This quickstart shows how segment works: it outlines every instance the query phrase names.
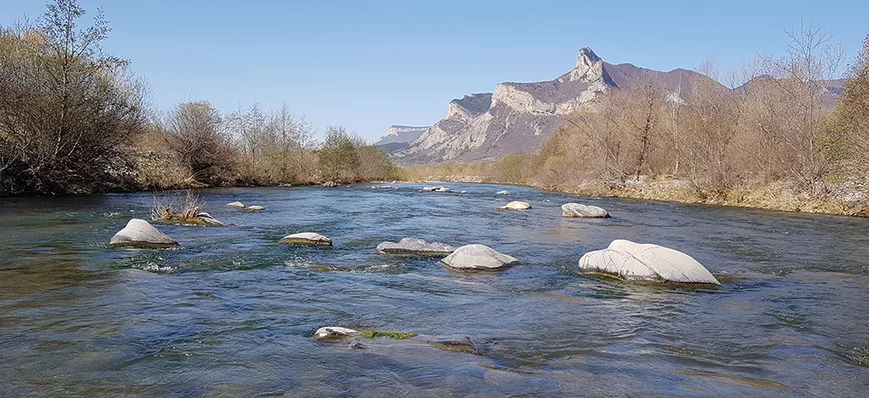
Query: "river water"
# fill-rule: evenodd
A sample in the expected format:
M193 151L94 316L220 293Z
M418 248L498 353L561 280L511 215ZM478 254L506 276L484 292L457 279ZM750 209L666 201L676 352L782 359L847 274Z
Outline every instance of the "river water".
M110 248L107 240L131 218L146 218L154 196L149 193L113 194L80 197L0 199L0 396L476 396L868 396L869 385L869 220L863 219L617 199L584 198L523 187L459 183L446 185L465 194L420 192L420 184L395 184L393 189L373 189L368 185L334 188L242 188L198 191L212 216L233 225L225 228L157 224L158 228L180 242L178 249ZM723 282L723 288L689 288L626 283L577 273L577 260L587 251L602 248L617 238L664 245L691 254ZM379 241L416 237L458 245L478 242L518 258L522 263L503 272L455 273L437 265L437 258L390 257L374 253ZM414 332L421 336L410 340L363 339L361 348L351 348L348 341L317 342L311 335L321 326ZM600 220L560 218L560 204L578 202L606 207L614 217ZM335 247L310 247L279 244L281 236L308 230L332 237ZM442 350L425 342L468 337L477 352ZM266 211L251 214L222 206L235 200L266 206ZM535 208L523 212L494 210L509 200L526 200ZM510 198L493 194L503 188L512 191Z

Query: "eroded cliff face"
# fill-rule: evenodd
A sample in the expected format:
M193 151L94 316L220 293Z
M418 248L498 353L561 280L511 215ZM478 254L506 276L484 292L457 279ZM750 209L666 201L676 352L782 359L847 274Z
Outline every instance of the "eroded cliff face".
M448 161L469 161L500 157L507 154L537 151L556 125L558 116L577 110L594 100L598 94L616 86L605 70L603 61L588 47L580 50L575 68L555 80L531 83L502 83L497 85L493 93L474 94L449 102L447 116L428 129L407 148L394 153L394 158L400 163L414 163Z

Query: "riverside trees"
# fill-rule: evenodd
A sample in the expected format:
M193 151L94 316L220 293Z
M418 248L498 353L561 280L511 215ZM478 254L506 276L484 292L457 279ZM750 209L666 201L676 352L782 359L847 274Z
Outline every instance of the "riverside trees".
M234 185L270 185L317 182L334 174L333 162L319 167L313 128L301 118L295 118L285 107L273 112L264 112L257 106L225 116L207 101L191 101L180 104L162 117L149 112L145 105L145 85L128 70L129 62L104 52L101 46L111 29L99 10L89 26L79 26L86 13L74 0L51 0L44 15L34 24L23 23L13 28L0 27L0 195L84 193L112 189L152 189ZM380 150L355 139L347 159L341 159L342 175L351 180L394 178L395 169Z
M86 13L74 0L57 0L47 6L47 10L35 25L23 24L14 29L0 28L0 194L56 194L85 192L122 183L125 166L117 149L131 136L140 132L146 121L142 85L127 71L127 62L104 53L99 45L111 30L99 12L90 26L82 29L77 25Z

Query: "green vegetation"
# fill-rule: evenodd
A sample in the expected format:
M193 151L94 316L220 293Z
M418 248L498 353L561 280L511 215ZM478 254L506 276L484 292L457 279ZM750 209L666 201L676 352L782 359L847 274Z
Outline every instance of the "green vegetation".
M78 24L86 13L74 0L53 0L42 17L35 24L23 23L13 28L0 27L0 195L85 193L111 190L172 189L213 186L309 184L332 180L352 182L397 178L397 170L381 151L339 127L330 127L322 147L313 140L315 132L304 119L296 117L284 107L273 112L255 106L224 115L205 100L184 102L165 114L149 110L144 103L146 83L129 72L129 62L104 52L100 45L112 30L99 12L90 26L81 28Z
M359 334L362 336L368 338L388 337L399 340L404 339L412 338L417 336L417 333L407 332L383 331L364 330Z
M869 216L869 104L869 37L863 42L863 50L851 68L838 101L834 106L826 86L835 78L841 54L823 29L811 27L792 33L788 54L781 58L763 57L760 63L729 79L720 79L711 61L697 67L702 76L690 82L691 92L685 101L674 99L662 82L649 79L632 87L611 91L601 96L593 107L562 117L561 123L537 153L512 155L487 163L427 165L406 168L404 176L409 179L471 180L529 185L544 189L599 196L613 196L852 215ZM718 80L748 83L725 87Z

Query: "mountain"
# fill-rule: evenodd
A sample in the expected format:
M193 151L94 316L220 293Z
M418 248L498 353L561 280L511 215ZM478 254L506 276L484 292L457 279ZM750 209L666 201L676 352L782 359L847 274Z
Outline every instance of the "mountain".
M373 144L376 146L380 146L388 144L401 143L409 143L420 137L429 127L429 126L418 127L398 125L393 125L388 128L385 136L381 137Z
M421 163L447 161L465 162L495 158L510 154L537 151L556 126L560 116L592 105L599 94L614 88L627 87L646 78L659 79L675 95L687 100L691 90L690 80L700 74L683 69L661 72L637 67L630 64L615 65L604 62L588 46L579 51L575 68L555 79L543 82L523 83L510 82L498 84L493 93L472 94L449 102L447 115L428 129L405 148L392 152L393 159L400 163Z

